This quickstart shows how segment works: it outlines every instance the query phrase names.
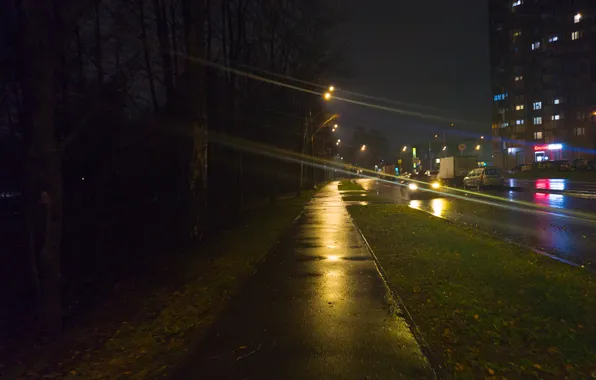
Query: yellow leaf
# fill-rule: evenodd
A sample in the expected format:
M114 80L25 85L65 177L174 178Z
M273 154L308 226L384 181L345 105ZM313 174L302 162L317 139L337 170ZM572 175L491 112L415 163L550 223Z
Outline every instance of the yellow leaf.
M537 369L542 369L542 367L538 364L534 364L533 367Z
M475 314L474 317L474 319L478 320L479 319L479 315L477 314Z
M487 368L487 370L490 375L494 375L495 373L495 371L493 369L489 368Z

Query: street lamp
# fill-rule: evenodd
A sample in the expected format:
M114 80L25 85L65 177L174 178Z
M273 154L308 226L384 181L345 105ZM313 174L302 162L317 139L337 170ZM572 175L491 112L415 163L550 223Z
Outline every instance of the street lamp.
M333 85L329 87L329 92L333 92L335 89Z
M327 101L329 101L331 98L331 94L330 92L326 92L324 95L324 99Z
M444 151L446 151L447 147L448 146L445 146L441 149Z
M366 150L366 145L362 145L361 149L359 150L364 151Z
M478 144L475 149L478 150L482 149L481 148L480 144L479 146Z
M408 151L407 150L407 146L404 146L402 150L404 152Z
M484 139L484 136L479 137L482 139Z

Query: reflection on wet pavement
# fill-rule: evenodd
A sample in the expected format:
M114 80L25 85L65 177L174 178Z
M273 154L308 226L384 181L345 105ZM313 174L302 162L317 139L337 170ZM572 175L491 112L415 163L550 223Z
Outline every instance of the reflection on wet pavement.
M396 313L389 299L390 295L362 238L351 219L334 182L323 187L305 208L301 216L267 259L248 285L244 287L226 312L214 325L203 343L203 349L193 356L178 378L182 379L209 378L234 379L363 379L367 378L390 379L429 379L433 377L429 366L404 319ZM259 352L245 360L238 360L237 347L246 347Z
M395 202L406 203L411 207L444 218L491 232L505 239L529 246L577 263L596 267L596 226L596 213L594 219L574 217L559 214L555 210L573 210L592 215L596 212L596 200L569 197L562 194L552 194L544 192L525 191L487 191L483 193L501 197L502 201L496 201L503 207L472 201L476 198L471 194L463 199L446 196L435 198L406 201L401 197L401 190L398 186L384 183L378 184L375 180L363 179L358 182L367 189L378 188L382 196ZM566 184L565 180L539 180L534 184L551 190L565 189ZM534 204L552 207L554 210L533 210L520 202L528 202Z

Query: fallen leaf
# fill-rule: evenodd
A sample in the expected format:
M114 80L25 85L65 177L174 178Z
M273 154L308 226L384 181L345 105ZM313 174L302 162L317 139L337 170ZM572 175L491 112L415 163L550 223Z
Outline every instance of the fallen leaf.
M537 369L541 369L540 370L542 369L541 365L537 364L534 364L533 367Z
M474 317L474 319L478 320L479 319L479 315L477 314L475 314Z
M495 371L493 369L489 368L487 368L487 370L490 375L494 375L495 373Z

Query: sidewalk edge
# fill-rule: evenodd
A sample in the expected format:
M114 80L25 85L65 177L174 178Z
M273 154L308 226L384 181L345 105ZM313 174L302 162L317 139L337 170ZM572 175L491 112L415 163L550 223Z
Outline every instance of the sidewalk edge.
M442 369L442 366L437 359L435 354L430 348L418 326L401 298L394 287L389 283L388 278L379 260L363 233L350 214L350 220L352 224L356 229L363 240L367 249L374 261L376 269L389 293L394 304L392 306L394 314L401 315L406 321L415 339L418 343L422 352L429 362L431 371L435 379L441 379L436 369Z

